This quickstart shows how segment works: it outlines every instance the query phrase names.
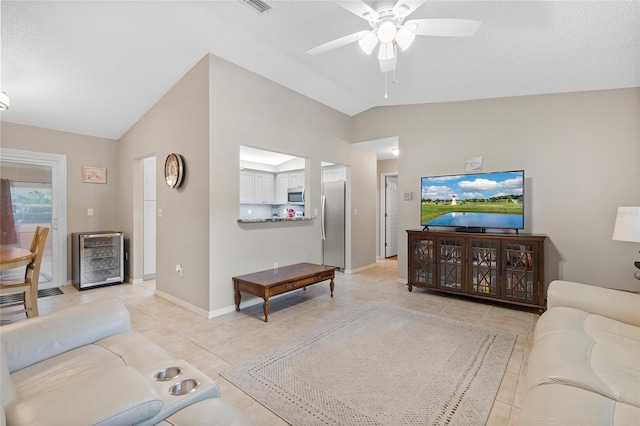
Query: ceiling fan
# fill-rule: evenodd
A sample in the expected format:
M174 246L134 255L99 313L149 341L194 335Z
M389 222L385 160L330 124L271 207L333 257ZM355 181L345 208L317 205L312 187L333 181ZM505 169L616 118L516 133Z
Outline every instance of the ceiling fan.
M370 2L373 7L361 0L336 1L342 7L367 21L372 29L360 31L331 41L310 49L306 52L314 56L353 43L357 41L364 52L369 55L379 45L378 56L381 72L385 73L395 70L397 62L397 47L404 51L411 45L416 35L457 37L472 36L481 25L481 21L462 19L416 19L405 21L406 17L412 13L423 4L425 0L399 0L395 3L388 1Z

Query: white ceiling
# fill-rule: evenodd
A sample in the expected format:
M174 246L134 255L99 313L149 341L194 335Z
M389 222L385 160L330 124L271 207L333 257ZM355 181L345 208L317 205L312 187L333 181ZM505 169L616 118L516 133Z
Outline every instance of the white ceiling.
M313 57L305 51L338 37L369 28L368 23L331 1L267 1L274 9L261 15L240 0L218 1L68 1L3 1L1 5L1 88L11 99L11 109L2 113L1 120L84 134L118 139L194 65L210 52L351 116L375 106L439 102L640 86L640 1L427 1L410 18L467 18L484 22L474 38L419 37L407 51L400 53L395 84L390 84L388 100L384 98L384 75L380 73L375 55L367 56L354 44Z

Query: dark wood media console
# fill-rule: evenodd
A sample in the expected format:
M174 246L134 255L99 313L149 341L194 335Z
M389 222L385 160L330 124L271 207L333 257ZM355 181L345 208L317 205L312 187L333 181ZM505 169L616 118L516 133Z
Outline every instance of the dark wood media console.
M408 230L408 290L418 287L443 292L461 294L472 297L537 308L544 310L546 305L546 289L544 283L544 243L546 236L527 234L508 234L470 233L447 231L430 231Z

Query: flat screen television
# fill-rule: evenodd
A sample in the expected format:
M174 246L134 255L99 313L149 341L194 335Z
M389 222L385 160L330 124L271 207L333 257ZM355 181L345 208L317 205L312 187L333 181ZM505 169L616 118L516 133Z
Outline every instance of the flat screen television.
M426 230L430 227L452 227L459 231L470 231L483 232L487 229L511 229L518 230L524 228L524 170L478 173L459 175L429 176L421 178L421 224Z

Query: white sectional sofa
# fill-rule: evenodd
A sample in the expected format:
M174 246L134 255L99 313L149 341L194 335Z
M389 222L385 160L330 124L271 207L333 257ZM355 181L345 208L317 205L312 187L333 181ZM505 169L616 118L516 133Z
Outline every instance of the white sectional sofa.
M585 426L620 425L640 426L640 294L614 290L563 281L553 281L548 288L548 309L540 318L536 326L533 345L526 372L527 392L520 414L520 426L539 425Z
M51 314L0 327L1 377L1 408L0 425L177 425L251 425L243 414L220 398L218 385L210 378L186 362L173 359L168 353L139 333L131 331L129 311L117 298L84 304ZM169 371L180 375L156 378L156 374L170 367L180 367ZM178 383L182 383L176 389L187 393L174 395L169 391ZM191 391L189 384L195 384L197 380L198 386Z

